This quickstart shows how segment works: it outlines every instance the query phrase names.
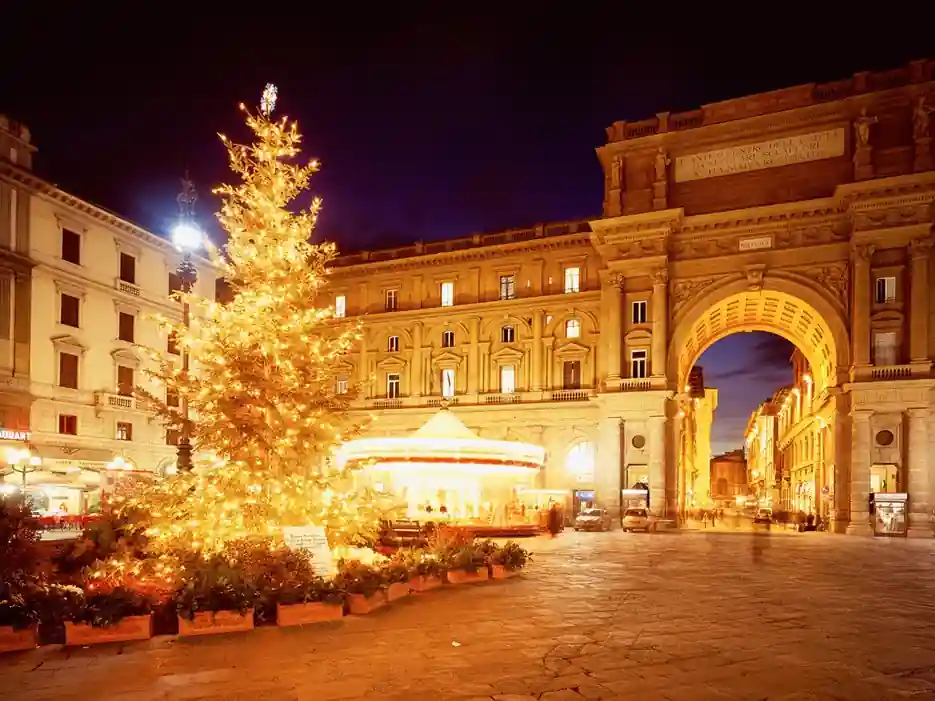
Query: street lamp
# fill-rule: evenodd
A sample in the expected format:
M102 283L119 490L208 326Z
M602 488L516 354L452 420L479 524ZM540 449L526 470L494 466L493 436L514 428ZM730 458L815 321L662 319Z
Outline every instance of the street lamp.
M8 448L5 454L5 458L11 472L12 473L22 474L22 485L21 487L23 503L26 504L27 475L39 469L42 461L39 456L33 456L29 449L20 449Z
M177 197L180 212L179 219L172 229L172 241L183 256L177 271L181 283L183 323L187 331L190 327L190 308L188 298L197 277L197 271L192 261L192 253L203 245L203 233L195 220L194 211L197 195L194 185L187 175L182 179L182 190ZM191 439L191 425L187 398L183 393L180 398L180 406L183 420L181 434L177 447L177 470L182 471L191 471L193 467ZM187 378L189 370L189 354L184 344L181 350L182 360L182 375Z

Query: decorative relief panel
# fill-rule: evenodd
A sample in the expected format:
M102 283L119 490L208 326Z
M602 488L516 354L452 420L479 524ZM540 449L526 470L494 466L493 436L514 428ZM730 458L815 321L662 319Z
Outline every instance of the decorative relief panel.
M844 222L792 228L780 228L776 230L759 233L748 231L719 236L712 231L677 236L670 246L674 257L680 259L702 258L761 249L788 249L848 240L848 229ZM769 245L765 245L766 238L771 238ZM753 245L763 240L764 245Z
M696 279L678 280L671 285L671 293L672 315L677 315L683 306L716 281L712 278L694 278Z
M817 283L831 294L844 310L848 310L849 294L849 265L842 261L800 269L795 271Z

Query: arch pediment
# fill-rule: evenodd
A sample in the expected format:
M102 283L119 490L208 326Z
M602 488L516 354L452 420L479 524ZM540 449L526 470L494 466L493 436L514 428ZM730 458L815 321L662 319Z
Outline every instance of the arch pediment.
M53 336L51 340L54 346L63 350L71 350L71 352L79 352L83 353L87 347L75 336L68 334L62 334L64 335Z
M590 350L588 347L574 341L570 341L558 347L555 351L555 356L560 359L565 360L570 360L583 359L589 354Z
M456 368L461 364L462 356L450 351L446 351L433 357L432 362L433 366L441 368Z
M631 331L625 335L626 342L631 345L639 345L651 343L651 339L652 337L650 332L644 329L637 329Z
M875 324L890 326L895 325L902 325L904 317L901 312L894 310L885 310L876 313L871 316L871 321Z
M110 353L115 362L118 362L125 365L138 365L141 359L138 353L132 348L117 348Z
M384 358L377 363L377 368L384 371L393 372L398 372L404 370L406 366L406 362L397 356L393 355L394 356L388 356Z
M506 346L491 355L492 359L499 364L517 364L524 358L524 353L518 349L508 346Z

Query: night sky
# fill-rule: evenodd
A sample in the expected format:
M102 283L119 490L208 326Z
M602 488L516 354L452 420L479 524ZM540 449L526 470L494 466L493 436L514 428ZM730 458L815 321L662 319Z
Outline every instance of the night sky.
M235 3L225 3L217 18L203 8L213 3L159 4L160 13L130 2L106 13L82 2L63 10L32 2L4 9L4 60L0 66L0 111L29 126L38 149L36 170L53 183L163 234L175 216L178 179L188 167L203 196L198 209L205 227L214 227L209 188L228 178L225 153L215 133L245 137L237 103L256 104L266 81L279 85L279 110L299 120L308 155L321 158L324 167L312 187L326 201L319 232L349 251L600 214L603 178L593 149L604 142L604 127L619 119L639 120L657 112L692 109L703 103L806 82L841 79L856 71L887 69L935 53L929 24L898 8L892 22L851 9L832 14L788 6L732 19L679 15L642 14L636 3L616 3L617 11L563 9L562 14L544 14L535 3L493 3L497 13L374 11L369 3L334 3L349 8L289 17L255 12L238 16ZM766 334L743 334L716 343L702 358L708 384L720 388L722 398L715 430L715 450L739 446L749 411L790 378L788 343Z

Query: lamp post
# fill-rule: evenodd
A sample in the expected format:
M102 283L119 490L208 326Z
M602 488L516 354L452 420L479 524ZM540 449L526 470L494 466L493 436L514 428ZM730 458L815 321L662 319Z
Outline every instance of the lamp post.
M15 449L11 448L6 451L5 458L11 472L23 475L21 488L23 504L26 504L27 475L39 469L42 459L38 456L32 456L28 449Z
M177 271L181 283L183 323L187 331L190 327L190 309L188 297L192 290L197 277L197 271L192 261L192 253L201 247L203 242L203 233L195 221L194 207L198 197L193 183L187 175L182 179L182 190L177 197L180 213L179 218L172 231L173 242L183 256ZM177 448L177 470L182 471L189 471L193 468L191 438L191 425L187 398L183 394L180 398L180 407L183 419L181 434ZM181 352L183 377L188 375L190 362L187 348L183 345Z

